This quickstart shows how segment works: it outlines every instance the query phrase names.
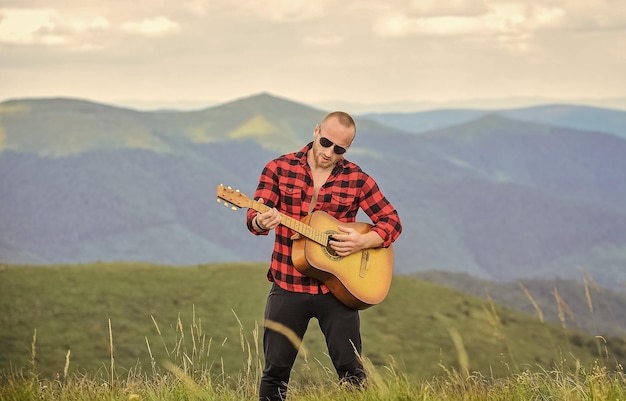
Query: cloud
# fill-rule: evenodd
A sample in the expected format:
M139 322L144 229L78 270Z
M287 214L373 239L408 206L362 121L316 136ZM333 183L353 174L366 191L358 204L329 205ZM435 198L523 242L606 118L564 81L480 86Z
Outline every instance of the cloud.
M341 87L345 96L393 100L403 98L446 99L480 93L514 95L568 93L622 96L625 54L626 0L346 0L338 3L327 0L180 0L172 3L148 0L89 2L82 0L0 0L0 73L4 96L72 95L105 99L134 98L228 99L241 94L266 91L287 96L327 99Z
M479 16L484 14L488 9L485 0L450 0L446 1L436 0L413 0L409 3L407 11L410 16L415 17L430 17L453 16Z
M562 6L565 13L563 28L581 31L626 30L626 2L619 0L596 0L594 1L580 1L568 3L564 2Z
M520 35L557 24L564 15L563 10L522 3L508 3L504 4L492 4L487 8L473 7L462 13L460 8L452 8L447 11L440 7L435 14L431 12L417 15L412 12L387 14L381 17L375 22L374 31L384 37L423 36L440 36L447 37L470 36L486 36L504 34L516 34Z
M432 41L443 40L467 43L482 44L483 49L499 49L506 52L530 55L541 57L542 45L537 39L537 35L543 32L558 30L566 21L566 11L553 3L542 6L541 2L529 3L525 2L488 0L454 1L449 3L426 1L422 3L411 3L411 7L401 10L397 9L380 15L373 23L373 32L384 40L403 39L419 39Z
M316 36L307 36L303 38L303 43L309 45L319 47L331 47L340 45L344 42L344 38L338 35L318 35Z
M139 21L129 21L122 24L122 29L126 31L131 32L150 37L160 36L179 31L181 29L178 23L169 19L169 18L162 16L158 16L158 17L146 19Z
M208 11L209 4L203 0L188 0L182 4L183 7L193 14L200 16L205 16Z
M536 1L532 2L497 0L454 0L447 2L432 0L413 0L407 5L393 3L374 21L373 30L377 35L386 38L421 36L450 37L468 36L513 35L526 38L536 33L558 30L571 30L588 31L626 29L626 2L620 0Z
M52 9L22 10L18 9L2 9L0 12L0 43L11 44L31 44L35 43L52 44L57 44L64 41L63 37L56 35L51 32L57 24L59 17L57 12Z
M49 8L27 9L12 8L10 9L0 9L0 45L34 45L59 47L64 46L69 50L90 50L97 49L102 47L97 38L102 38L102 33L113 34L126 34L139 35L147 37L156 37L180 31L180 24L166 17L160 16L134 21L124 21L115 23L103 15L88 14Z
M247 10L265 19L282 22L293 23L308 20L316 19L324 15L325 10L326 0L319 0L315 1L307 0L292 0L288 1L280 0L243 0L231 3L238 6L241 10Z

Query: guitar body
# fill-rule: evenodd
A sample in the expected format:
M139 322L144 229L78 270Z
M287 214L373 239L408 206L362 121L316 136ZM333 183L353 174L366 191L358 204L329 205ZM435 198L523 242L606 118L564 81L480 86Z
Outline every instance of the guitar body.
M393 247L369 249L354 253L346 257L337 256L329 246L325 246L301 236L293 241L292 260L296 269L303 274L323 282L338 299L347 306L356 309L364 309L382 302L389 290L392 278L393 268ZM320 231L328 233L342 233L337 229L339 225L350 227L361 233L367 233L372 228L370 224L361 222L349 223L343 223L322 211L316 211L302 219L302 222Z

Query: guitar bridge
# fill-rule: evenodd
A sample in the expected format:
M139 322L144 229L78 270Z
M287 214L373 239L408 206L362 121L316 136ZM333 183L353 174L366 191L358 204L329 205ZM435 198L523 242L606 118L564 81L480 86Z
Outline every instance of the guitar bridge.
M369 268L369 251L366 249L362 251L361 263L360 267L359 276L364 279Z

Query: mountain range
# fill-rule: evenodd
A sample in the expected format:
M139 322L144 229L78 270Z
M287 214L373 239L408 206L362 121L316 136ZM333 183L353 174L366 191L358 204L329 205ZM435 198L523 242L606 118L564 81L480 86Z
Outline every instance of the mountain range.
M231 261L268 261L272 238L254 238L245 228L245 211L232 212L215 202L215 185L225 184L252 196L261 170L267 161L285 152L296 151L312 139L313 126L328 112L265 93L196 111L140 111L77 99L17 99L0 103L0 262L11 264L89 263L96 261L135 261L181 265ZM571 105L546 105L515 110L440 110L416 113L391 113L356 115L357 137L346 156L374 177L389 200L398 208L405 231L394 246L396 274L436 270L467 273L475 277L497 281L525 278L559 278L581 280L586 273L602 286L623 289L626 274L626 111Z

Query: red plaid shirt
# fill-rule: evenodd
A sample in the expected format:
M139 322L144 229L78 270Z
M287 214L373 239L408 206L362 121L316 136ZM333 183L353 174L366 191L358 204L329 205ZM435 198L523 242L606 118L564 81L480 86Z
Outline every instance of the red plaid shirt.
M398 213L383 195L374 179L361 170L359 166L342 158L332 171L326 183L320 188L314 210L322 210L342 222L355 222L359 207L369 216L373 224L372 230L376 231L384 241L383 246L387 247L400 236L402 228ZM307 162L307 153L313 144L310 143L298 152L284 155L268 163L262 171L253 199L263 198L266 206L275 207L282 213L298 220L307 215L314 191L314 186L310 168ZM313 294L328 293L329 289L318 280L305 276L296 270L291 260L292 244L291 236L296 232L280 224L275 230L275 242L270 267L266 277L288 291ZM257 212L250 208L247 213L247 225L249 230L256 235L267 235L269 232L257 233L252 226L252 222Z

